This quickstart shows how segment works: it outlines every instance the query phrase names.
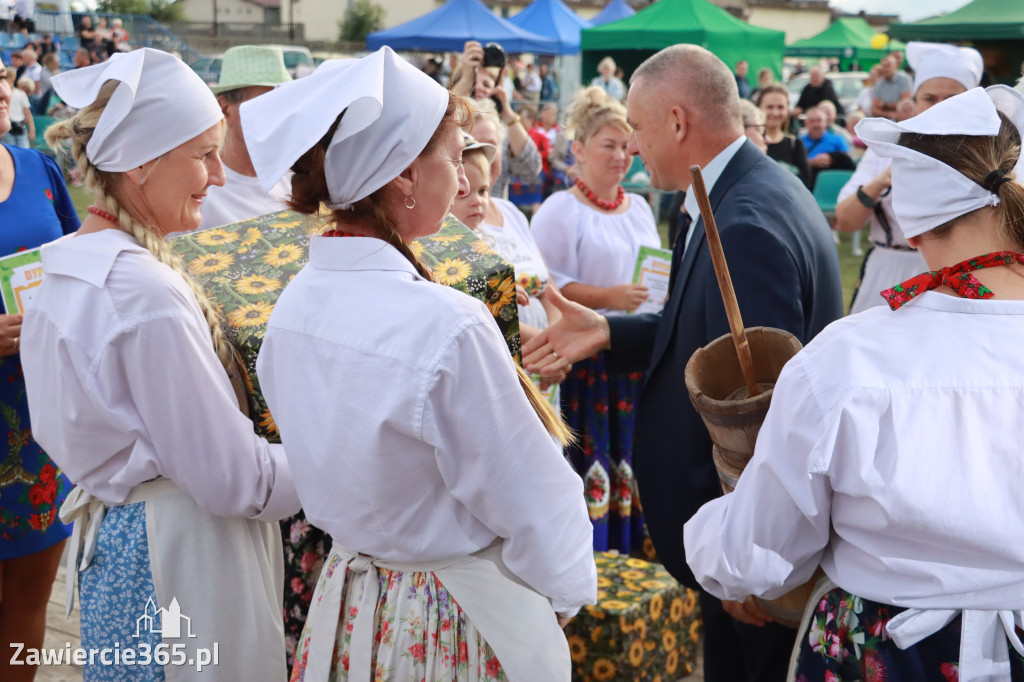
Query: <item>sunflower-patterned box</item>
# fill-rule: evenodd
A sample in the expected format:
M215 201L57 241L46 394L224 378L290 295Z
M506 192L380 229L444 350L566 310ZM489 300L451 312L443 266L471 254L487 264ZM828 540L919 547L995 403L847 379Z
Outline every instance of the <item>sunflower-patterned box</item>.
M255 364L272 310L284 287L308 261L309 238L315 227L305 216L291 212L280 212L225 226L180 235L171 240L172 246L223 314L229 338L242 355L250 380L250 410L261 436L276 437L276 428L258 386ZM439 233L413 242L411 248L439 281L484 301L493 315L513 355L518 358L520 348L518 314L515 297L515 276L513 266L503 259L457 219L449 215Z
M595 557L598 575L597 605L584 607L565 629L569 644L573 670L573 680L580 682L602 681L673 682L691 673L695 664L701 624L696 592L679 584L660 564L611 552L596 552Z

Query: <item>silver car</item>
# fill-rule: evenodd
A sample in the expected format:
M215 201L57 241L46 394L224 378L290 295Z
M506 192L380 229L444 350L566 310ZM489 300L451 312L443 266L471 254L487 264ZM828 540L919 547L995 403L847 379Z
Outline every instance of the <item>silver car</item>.
M831 81L834 89L844 112L850 112L857 109L857 98L864 86L864 81L869 77L866 72L859 71L855 72L830 72L825 74L827 79ZM809 73L804 73L792 78L787 84L790 94L790 107L795 107L802 91L809 82Z

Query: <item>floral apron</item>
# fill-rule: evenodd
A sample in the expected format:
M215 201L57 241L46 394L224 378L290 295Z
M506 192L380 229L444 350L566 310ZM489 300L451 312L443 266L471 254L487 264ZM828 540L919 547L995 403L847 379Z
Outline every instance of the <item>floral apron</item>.
M512 682L569 682L571 666L568 645L549 600L518 579L505 566L501 557L501 540L476 553L434 562L407 563L387 561L352 552L335 543L320 578L306 624L292 679L307 682L325 682L336 679L367 680L405 680L402 676L381 667L380 647L397 642L402 654L421 661L428 655L437 655L436 646L443 639L448 619L409 626L374 617L381 608L382 584L387 592L389 583L381 578L384 573L422 576L419 582L429 581L444 591L432 591L433 598L450 596L470 624L467 639L474 639L477 632L486 645L472 642L473 649L493 650L493 660L485 660L481 674L447 674L440 679L506 679ZM456 665L468 657L469 641L457 643ZM433 667L431 679L436 679L439 667L448 667L443 661ZM344 650L337 657L336 648Z

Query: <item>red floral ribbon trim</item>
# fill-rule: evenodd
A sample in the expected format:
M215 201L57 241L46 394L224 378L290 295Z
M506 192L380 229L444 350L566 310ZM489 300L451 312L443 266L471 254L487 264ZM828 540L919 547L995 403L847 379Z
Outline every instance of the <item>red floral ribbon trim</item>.
M993 296L993 292L982 284L971 272L989 267L996 267L1017 263L1024 264L1024 254L1007 251L1000 251L987 254L963 261L940 270L923 273L895 286L880 292L892 310L896 310L915 297L928 290L935 289L943 285L949 286L959 297L973 299L987 299Z
M337 229L333 229L323 233L321 236L328 237L353 237L366 236L364 235L359 235L342 231Z

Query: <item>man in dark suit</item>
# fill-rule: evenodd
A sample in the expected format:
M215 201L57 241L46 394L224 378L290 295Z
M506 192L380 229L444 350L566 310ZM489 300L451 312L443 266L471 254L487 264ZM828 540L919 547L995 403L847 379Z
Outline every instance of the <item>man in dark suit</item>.
M746 327L764 325L790 330L804 343L843 313L837 253L827 223L807 189L744 137L735 81L727 66L705 49L681 44L655 54L635 71L628 97L628 116L633 129L629 150L643 158L655 187L664 190L687 190L690 185L689 166L701 165ZM669 298L661 314L606 317L571 303L559 301L563 318L524 347L524 361L530 371L554 372L601 349L609 349L610 371L648 370L648 377L639 403L635 431L634 462L645 518L660 560L679 581L696 586L685 560L682 539L683 525L703 503L721 494L707 430L688 400L682 372L692 353L729 330L693 191L683 206L694 220L675 242ZM722 602L701 592L705 634L705 679L709 682L783 681L796 632L770 621L751 598L743 602Z

